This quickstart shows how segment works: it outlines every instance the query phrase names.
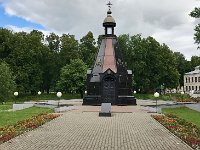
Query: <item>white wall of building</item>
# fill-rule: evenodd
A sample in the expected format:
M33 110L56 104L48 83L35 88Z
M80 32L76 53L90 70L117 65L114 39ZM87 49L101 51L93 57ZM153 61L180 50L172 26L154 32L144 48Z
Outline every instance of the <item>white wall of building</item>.
M187 73L185 73L184 78L184 91L189 94L191 90L192 91L195 91L193 92L200 91L200 68L199 70L200 66L196 66L198 67L195 67L195 70Z

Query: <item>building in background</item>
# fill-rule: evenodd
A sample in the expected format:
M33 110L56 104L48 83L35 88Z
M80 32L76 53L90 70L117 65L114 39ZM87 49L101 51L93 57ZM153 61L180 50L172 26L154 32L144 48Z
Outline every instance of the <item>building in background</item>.
M200 66L196 66L194 71L189 72L184 74L184 89L185 93L190 94L192 93L190 92L196 93L200 92Z

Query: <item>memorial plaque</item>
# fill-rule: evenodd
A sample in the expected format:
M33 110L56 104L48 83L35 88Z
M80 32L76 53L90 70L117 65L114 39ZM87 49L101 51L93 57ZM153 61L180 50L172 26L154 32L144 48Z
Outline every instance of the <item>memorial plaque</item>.
M99 112L99 116L104 116L111 117L111 103L102 103L101 106L101 111Z

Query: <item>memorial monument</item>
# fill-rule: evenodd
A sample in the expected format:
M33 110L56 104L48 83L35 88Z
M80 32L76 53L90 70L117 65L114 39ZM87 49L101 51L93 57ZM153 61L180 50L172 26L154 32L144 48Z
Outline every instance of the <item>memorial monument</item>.
M107 12L107 17L104 19L103 26L105 29L105 35L102 35L102 39L100 47L93 66L91 69L87 70L87 93L83 100L83 105L99 105L102 103L110 103L113 105L136 105L136 100L134 96L131 96L132 92L132 71L126 69L125 64L123 61L120 46L117 40L117 36L114 33L114 29L116 26L116 22L112 16L111 7L112 4L109 1L108 5L109 9Z

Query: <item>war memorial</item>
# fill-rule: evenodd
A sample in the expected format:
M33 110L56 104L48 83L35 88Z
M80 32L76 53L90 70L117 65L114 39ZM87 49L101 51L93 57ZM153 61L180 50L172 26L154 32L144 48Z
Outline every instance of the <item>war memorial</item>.
M101 43L96 59L92 68L87 70L87 94L83 100L83 105L98 105L102 103L110 103L113 105L136 105L136 100L134 96L131 96L132 91L131 87L132 81L132 71L127 69L123 60L122 55L122 51L118 42L117 37L114 33L114 28L116 27L116 23L114 19L111 14L112 14L110 9L111 3L108 3L109 9L107 12L107 17L104 19L103 26L105 29L105 33L102 37Z

